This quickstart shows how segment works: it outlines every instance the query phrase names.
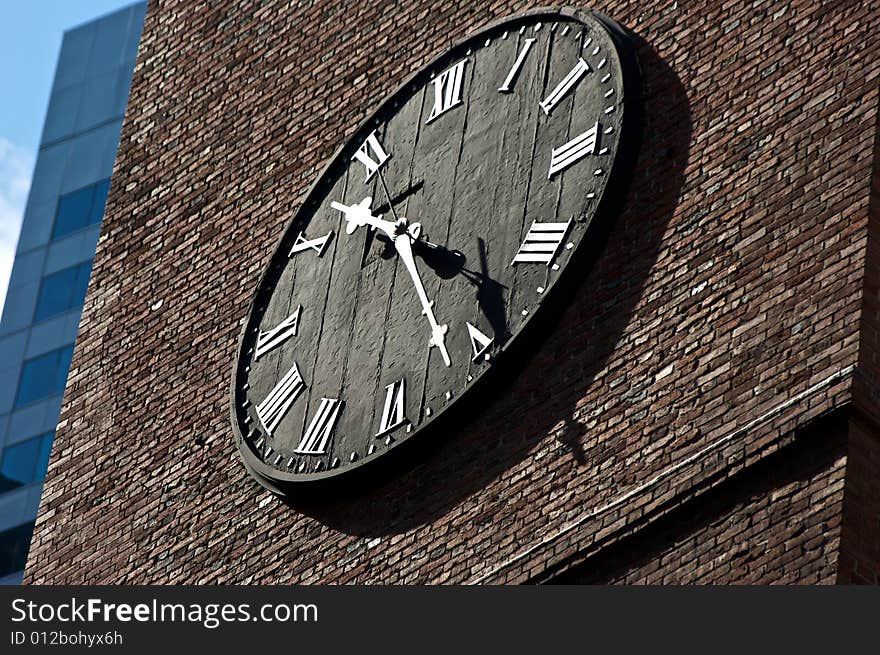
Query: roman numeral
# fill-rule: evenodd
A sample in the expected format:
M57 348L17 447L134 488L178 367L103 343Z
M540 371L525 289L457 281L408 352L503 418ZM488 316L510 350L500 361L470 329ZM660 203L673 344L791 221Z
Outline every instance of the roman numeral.
M386 397L384 405L383 412L377 437L382 435L396 428L405 422L405 378L386 386Z
M265 400L256 407L259 420L271 436L291 406L301 392L306 388L296 364L290 370L278 384L274 387Z
M590 69L586 61L579 57L578 63L574 67L550 94L547 98L539 103L544 112L549 115L555 107Z
M442 114L461 103L461 90L464 74L464 67L468 60L462 60L457 63L439 75L433 80L434 88L434 105L426 123L430 123Z
M572 220L566 222L553 222L541 223L534 221L512 263L544 263L549 266L556 255L569 230Z
M599 122L597 122L593 127L558 148L552 149L548 180L556 173L565 169L586 156L595 153L598 143Z
M357 159L366 167L366 173L365 184L372 177L389 158L389 154L384 149L380 143L374 131L368 136L366 140L355 153L351 160Z
M472 361L478 360L489 349L493 342L493 339L484 334L474 326L467 321L466 324L474 354ZM486 359L488 359L488 355L486 355Z
M300 232L296 239L295 243L290 251L289 256L293 256L295 254L306 250L311 249L318 253L318 257L322 257L329 241L333 237L334 233L332 230L322 237L310 240L305 236L304 232Z
M269 330L259 332L256 342L254 360L256 360L262 355L284 342L288 338L297 334L298 322L303 306L299 306L294 312L275 327Z
M338 418L341 408L341 402L337 399L322 398L318 410L309 425L301 441L295 451L296 453L318 455L325 454L329 440Z
M504 93L508 93L512 91L511 86L515 81L522 66L531 47L536 40L535 38L527 38L523 46L507 76L498 91Z

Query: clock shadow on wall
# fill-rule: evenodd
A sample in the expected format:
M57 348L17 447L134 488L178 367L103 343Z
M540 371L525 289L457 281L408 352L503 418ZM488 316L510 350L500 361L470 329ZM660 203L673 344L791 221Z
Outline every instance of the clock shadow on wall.
M533 455L536 445L552 433L563 444L556 462L561 469L594 466L603 453L585 451L586 431L573 418L577 404L604 366L634 314L633 309L659 253L662 236L679 200L693 130L688 101L681 81L645 40L629 32L641 70L640 143L636 144L637 159L627 188L603 205L603 215L590 228L587 241L578 251L565 285L556 284L553 303L543 307L527 326L531 334L520 335L512 350L481 383L483 395L462 397L457 408L431 431L412 440L391 457L376 462L347 484L289 495L285 501L289 507L341 532L368 537L399 533L434 521ZM474 519L476 526L499 520L510 500L501 496Z

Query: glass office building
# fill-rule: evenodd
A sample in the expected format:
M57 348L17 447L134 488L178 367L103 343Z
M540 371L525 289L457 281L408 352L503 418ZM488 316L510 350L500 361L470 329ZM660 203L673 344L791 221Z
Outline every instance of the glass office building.
M139 3L65 32L63 39L0 326L0 584L17 584L21 580L65 385L111 177L147 3Z

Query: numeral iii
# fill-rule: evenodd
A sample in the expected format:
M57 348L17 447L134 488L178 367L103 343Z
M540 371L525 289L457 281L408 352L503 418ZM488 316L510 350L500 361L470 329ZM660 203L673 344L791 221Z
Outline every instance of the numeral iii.
M548 180L556 173L565 169L586 156L595 153L598 143L598 139L599 123L597 122L593 127L560 147L552 149Z
M434 88L434 103L426 124L431 122L445 112L461 103L461 90L464 74L464 67L468 60L462 60L457 63L439 75L433 80Z

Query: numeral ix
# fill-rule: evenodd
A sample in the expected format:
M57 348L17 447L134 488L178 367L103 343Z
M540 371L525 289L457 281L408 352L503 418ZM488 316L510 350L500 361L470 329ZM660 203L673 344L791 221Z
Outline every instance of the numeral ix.
M257 337L254 360L259 359L260 356L273 349L282 343L288 338L297 334L298 322L302 310L302 306L298 306L296 310L287 318L275 327L269 330L259 332Z

